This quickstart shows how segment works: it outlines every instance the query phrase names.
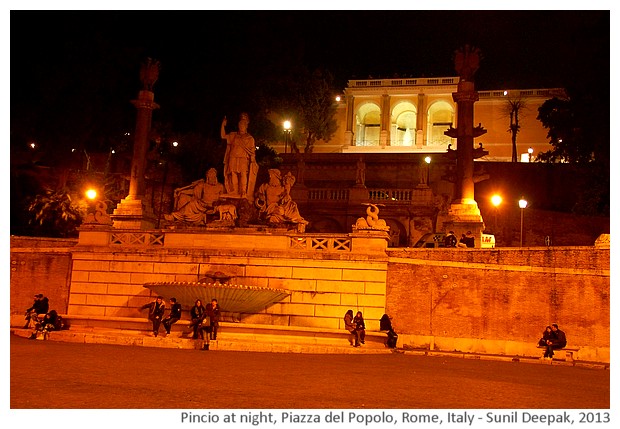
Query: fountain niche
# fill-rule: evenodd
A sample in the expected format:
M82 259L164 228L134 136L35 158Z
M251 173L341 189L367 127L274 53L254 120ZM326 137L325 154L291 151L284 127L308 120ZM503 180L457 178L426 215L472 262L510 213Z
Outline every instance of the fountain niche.
M200 299L205 306L214 298L218 300L222 313L235 320L239 320L243 314L255 314L289 296L290 292L283 289L270 288L238 284L234 284L230 281L233 277L220 272L215 272L196 282L156 282L143 284L145 287L157 294L167 298L174 297L183 305L191 308L196 300Z

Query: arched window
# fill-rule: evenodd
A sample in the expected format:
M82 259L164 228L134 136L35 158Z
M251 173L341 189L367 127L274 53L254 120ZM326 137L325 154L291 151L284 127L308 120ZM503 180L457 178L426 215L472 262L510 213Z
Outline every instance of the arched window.
M453 143L453 139L445 135L444 132L454 125L454 109L448 102L442 101L438 101L431 105L428 110L427 133L427 146L436 146L447 147L448 143Z
M381 111L378 105L371 103L365 103L359 107L356 116L356 146L379 146L380 140L380 125Z
M392 116L393 120L391 132L391 146L414 146L416 141L416 131L417 111L416 106L409 102L402 102L395 106L392 112Z

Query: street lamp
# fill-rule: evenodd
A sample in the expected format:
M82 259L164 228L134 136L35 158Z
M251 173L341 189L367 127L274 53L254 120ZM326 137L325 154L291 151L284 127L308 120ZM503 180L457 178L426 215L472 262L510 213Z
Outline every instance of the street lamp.
M285 149L284 153L288 153L287 152L288 141L290 136L291 130L291 123L288 119L283 122L283 126L285 134Z
M430 156L426 156L424 159L424 161L428 164L427 171L426 170L427 175L426 182L428 186L430 179L430 164L432 160Z
M528 202L523 198L523 195L519 201L519 206L521 210L520 223L520 247L524 246L523 245L523 224L524 210L527 206Z
M498 227L498 210L499 206L502 202L502 198L499 194L494 194L491 198L492 203L495 208L495 219L494 232L497 233Z
M94 200L97 196L97 191L94 189L88 189L85 193L86 197L91 200Z

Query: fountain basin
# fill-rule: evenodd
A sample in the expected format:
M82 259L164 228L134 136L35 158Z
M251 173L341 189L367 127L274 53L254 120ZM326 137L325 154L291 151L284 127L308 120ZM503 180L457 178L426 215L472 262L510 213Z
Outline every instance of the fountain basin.
M290 295L289 290L223 283L216 282L163 282L147 283L143 285L167 300L174 296L181 305L191 307L198 298L205 305L209 304L213 298L217 299L222 312L235 313L257 313L269 306L280 301Z

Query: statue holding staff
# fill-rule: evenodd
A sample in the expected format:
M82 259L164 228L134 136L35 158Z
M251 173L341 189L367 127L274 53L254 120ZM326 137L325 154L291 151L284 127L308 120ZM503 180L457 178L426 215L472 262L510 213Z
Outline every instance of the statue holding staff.
M255 158L255 139L247 132L249 121L249 117L247 113L241 113L238 125L238 131L227 134L225 128L227 124L227 120L225 116L221 125L221 138L227 140L227 147L224 159L224 165L225 187L228 194L238 196L242 198L251 199L253 194L258 170L258 165Z

